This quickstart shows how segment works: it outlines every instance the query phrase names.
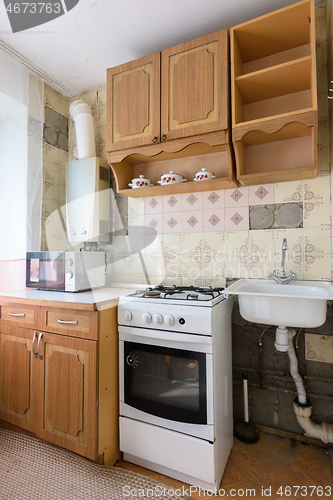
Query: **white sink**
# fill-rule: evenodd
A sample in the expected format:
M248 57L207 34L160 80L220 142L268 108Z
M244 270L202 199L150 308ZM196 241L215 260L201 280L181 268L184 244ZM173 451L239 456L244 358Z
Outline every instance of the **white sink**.
M327 300L333 300L333 285L331 282L311 281L293 281L287 284L279 284L272 280L264 279L240 279L225 290L225 294L234 294L239 296L240 315L249 322L260 323L279 326L315 328L320 326L326 321L327 304Z

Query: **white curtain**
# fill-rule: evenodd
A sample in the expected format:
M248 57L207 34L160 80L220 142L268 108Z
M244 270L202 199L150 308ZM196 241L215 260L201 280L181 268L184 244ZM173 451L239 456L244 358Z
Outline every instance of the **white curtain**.
M30 71L12 57L0 50L0 198L1 202L0 217L0 292L24 288L25 284L25 259L26 251L40 250L42 187L43 157L42 153L43 141L43 131L44 83L42 79Z

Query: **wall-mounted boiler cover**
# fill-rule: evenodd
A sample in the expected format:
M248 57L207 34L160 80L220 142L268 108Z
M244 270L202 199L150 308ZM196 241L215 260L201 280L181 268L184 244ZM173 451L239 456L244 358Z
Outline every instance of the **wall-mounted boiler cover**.
M91 157L72 161L66 163L66 216L67 236L68 242L109 242L110 238L110 168L107 162L97 157Z

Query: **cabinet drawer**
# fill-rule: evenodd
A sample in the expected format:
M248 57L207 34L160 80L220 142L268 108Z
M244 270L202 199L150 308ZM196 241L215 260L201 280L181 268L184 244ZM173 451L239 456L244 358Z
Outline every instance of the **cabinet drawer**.
M0 320L2 324L6 324L16 326L27 326L30 328L38 328L38 308L33 306L22 305L14 304L16 305L4 304L0 304Z
M48 332L60 333L71 336L94 340L97 340L97 311L79 311L75 310L73 311L65 309L50 309L42 308L42 329Z

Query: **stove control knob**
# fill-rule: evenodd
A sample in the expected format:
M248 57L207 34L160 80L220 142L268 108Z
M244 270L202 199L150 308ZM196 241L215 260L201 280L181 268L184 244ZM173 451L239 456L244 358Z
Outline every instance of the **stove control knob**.
M154 314L153 318L153 322L158 325L161 325L163 322L163 317L159 314Z
M125 310L123 316L125 321L129 321L128 322L132 320L132 316L133 317L131 312L127 310Z
M166 315L164 319L166 325L169 326L173 326L175 322L175 320L173 316L171 315Z
M147 324L151 323L152 319L152 318L150 314L146 312L146 313L143 314L142 317L143 322L147 323Z

